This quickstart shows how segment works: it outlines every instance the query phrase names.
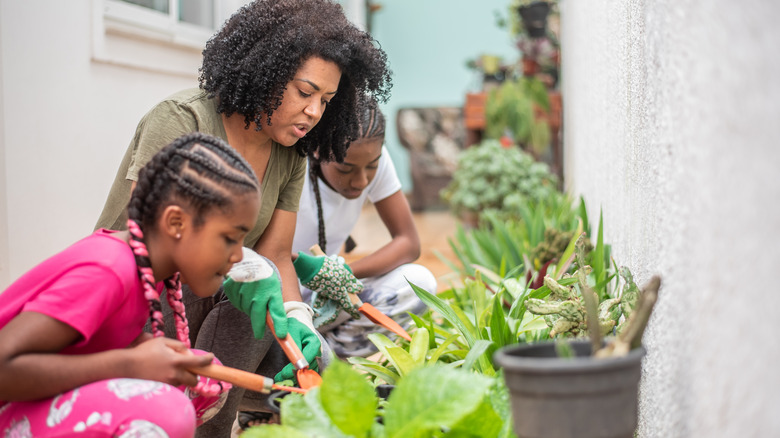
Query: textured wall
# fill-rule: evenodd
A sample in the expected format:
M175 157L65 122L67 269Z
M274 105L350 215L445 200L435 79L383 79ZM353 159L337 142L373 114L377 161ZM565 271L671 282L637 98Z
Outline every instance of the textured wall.
M780 263L780 178L777 174L780 163L780 75L778 3L758 0L740 2L676 0L562 0L562 53L565 120L565 167L567 187L572 193L584 195L593 219L603 208L606 240L612 244L615 260L632 268L641 284L655 272L664 278L660 299L644 343L648 346L640 397L640 437L780 437L780 375L776 370L780 355L775 312L780 306L780 290L771 279Z

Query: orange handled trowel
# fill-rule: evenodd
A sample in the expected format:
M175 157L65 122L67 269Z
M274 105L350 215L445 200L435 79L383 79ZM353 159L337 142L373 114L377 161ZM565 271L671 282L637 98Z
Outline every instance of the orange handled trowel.
M274 384L272 379L252 373L221 365L213 364L200 367L193 367L189 369L192 373L230 383L237 386L268 394L272 389L294 392L305 393L308 389L297 388Z
M349 297L353 305L357 307L359 311L371 321L389 330L407 340L411 342L411 337L406 330L391 318L381 312L369 303L363 303L355 293L348 293ZM315 245L310 248L310 252L316 256L325 256L319 245Z
M300 387L307 390L320 385L322 381L321 376L315 371L309 368L309 363L304 356L298 346L289 334L283 338L276 337L273 322L270 313L267 313L266 318L267 325L276 338L285 354L296 369L296 376Z

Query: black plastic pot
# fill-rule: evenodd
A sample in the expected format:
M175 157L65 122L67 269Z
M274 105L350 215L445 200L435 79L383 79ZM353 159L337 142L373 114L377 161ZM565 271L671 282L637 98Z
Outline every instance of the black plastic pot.
M624 357L600 359L590 357L591 347L589 341L571 341L576 358L557 358L553 342L530 345L515 345L499 349L494 356L495 363L504 369L505 380L510 393L515 432L519 438L538 438L545 437L568 438L632 438L637 425L638 399L638 389L641 373L641 361L645 354L645 349L641 347L631 351Z
M290 393L286 391L277 390L271 392L267 399L267 405L271 412L278 414L280 413L280 406L282 399ZM392 391L395 387L395 385L390 385L385 384L381 385L378 385L375 389L379 398L383 399L387 399Z
M267 399L267 406L273 413L278 414L280 413L280 404L283 398L291 393L287 391L276 390L271 392Z
M546 35L547 23L547 18L550 11L550 4L545 1L538 1L518 7L518 12L521 18L524 27L530 37L535 38L543 37Z

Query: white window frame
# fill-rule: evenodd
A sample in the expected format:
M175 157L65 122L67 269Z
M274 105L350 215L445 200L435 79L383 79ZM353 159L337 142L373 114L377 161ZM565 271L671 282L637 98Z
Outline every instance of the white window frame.
M155 38L176 45L195 48L202 47L210 36L214 33L215 29L178 21L178 0L169 0L169 10L168 14L137 5L117 0L103 0L103 16L105 25L109 30L116 29L120 31L131 32L147 38ZM219 18L219 12L220 0L215 0L213 12L216 22Z
M180 76L192 77L197 74L197 68L201 59L201 53L207 41L230 15L250 0L214 0L214 29L178 21L178 0L169 0L169 12L165 13L137 5L117 0L92 0L93 28L92 49L94 61L104 63Z

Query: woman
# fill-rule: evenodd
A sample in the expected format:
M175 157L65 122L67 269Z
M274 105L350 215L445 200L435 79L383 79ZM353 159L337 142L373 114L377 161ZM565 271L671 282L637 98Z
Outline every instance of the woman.
M298 203L306 171L305 158L321 145L319 153L341 160L349 142L357 137L358 121L353 108L358 95L368 93L384 101L388 97L391 81L385 53L375 46L373 39L346 20L340 5L330 0L262 0L246 5L230 18L206 46L199 79L200 89L185 90L165 99L142 118L121 164L97 227L121 230L126 219L123 212L139 169L160 149L174 138L192 131L205 132L224 139L248 161L261 182L261 210L256 224L244 240L244 245L270 259L279 270L287 315L311 323L310 309L302 303L296 275L290 257ZM268 335L262 340L254 340L250 319L232 305L221 291L211 298L199 299L184 289L184 300L190 324L190 336L195 347L215 353L225 365L251 371L260 369L273 376L283 364L263 359L275 343ZM244 389L234 387L222 412L198 430L198 436L227 436Z

